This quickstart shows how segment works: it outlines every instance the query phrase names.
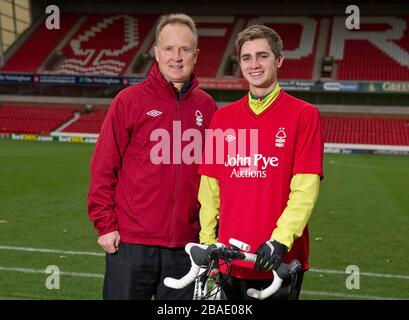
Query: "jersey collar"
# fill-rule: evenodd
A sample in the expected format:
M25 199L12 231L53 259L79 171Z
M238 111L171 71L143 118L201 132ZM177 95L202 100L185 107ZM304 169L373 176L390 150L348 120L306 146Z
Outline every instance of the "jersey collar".
M260 97L258 97L254 95L249 91L248 98L248 103L251 109L257 116L261 114L264 111L276 100L280 93L281 89L278 83L275 87L271 92L264 96Z

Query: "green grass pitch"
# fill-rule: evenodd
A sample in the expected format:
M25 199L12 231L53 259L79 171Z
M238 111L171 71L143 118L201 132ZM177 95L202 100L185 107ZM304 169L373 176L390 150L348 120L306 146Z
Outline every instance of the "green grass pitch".
M89 165L94 145L0 140L0 298L52 299L101 299L104 264L104 255L91 255L86 253L103 253L96 243L96 233L87 215L87 196L89 180ZM409 156L357 155L325 154L325 178L322 182L320 196L309 225L310 229L311 255L310 262L312 270L305 275L301 299L361 299L392 298L409 299L408 231L409 223ZM49 265L56 265L62 272L59 289L47 289L46 280L48 275L43 272ZM349 265L358 266L360 273L359 284L357 278L351 279L345 270ZM85 253L81 254L63 253L68 250ZM44 252L32 251L28 248L49 250ZM356 287L347 289L348 282Z

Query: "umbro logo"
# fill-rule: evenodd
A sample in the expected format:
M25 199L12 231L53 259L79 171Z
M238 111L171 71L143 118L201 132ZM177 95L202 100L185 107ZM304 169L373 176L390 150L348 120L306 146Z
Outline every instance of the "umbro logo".
M231 142L235 140L236 138L232 135L227 135L225 138L225 139L227 142Z
M157 110L152 110L146 113L146 114L153 117L156 117L162 114L163 113Z

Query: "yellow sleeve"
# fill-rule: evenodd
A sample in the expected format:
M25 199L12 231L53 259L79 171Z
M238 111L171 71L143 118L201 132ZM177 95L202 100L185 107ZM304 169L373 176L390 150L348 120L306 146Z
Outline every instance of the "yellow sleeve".
M218 239L216 235L217 229L220 204L219 187L217 179L202 175L201 178L198 197L201 207L199 215L200 220L201 230L199 234L199 239L200 243L209 244L217 243Z
M302 235L303 231L307 224L319 194L320 176L316 174L298 174L292 177L290 188L291 190L287 204L287 206L278 220L276 229L273 231L271 240L275 240L287 246L289 251L293 244L294 240L298 238Z

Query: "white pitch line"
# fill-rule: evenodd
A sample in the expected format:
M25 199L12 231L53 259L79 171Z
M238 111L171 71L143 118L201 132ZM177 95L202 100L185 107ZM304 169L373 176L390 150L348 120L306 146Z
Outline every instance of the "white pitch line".
M302 294L308 295L323 296L353 299L357 299L380 300L409 300L405 299L393 297L385 297L362 295L357 295L338 293L333 292L317 291L302 290L301 293ZM26 273L43 274L47 274L45 270L38 269L24 268L4 267L0 266L0 271L17 272ZM100 278L104 278L103 274L88 273L66 272L60 272L60 275L64 275L77 277Z
M400 279L409 280L409 275L388 274L379 273L363 272L359 272L360 275L371 277L390 278L396 279ZM318 273L339 274L341 274L345 275L347 273L344 271L335 270L327 269L316 269L312 268L308 270L311 272Z
M105 256L105 253L90 252L86 252L69 250L60 250L52 249L36 248L22 247L8 246L4 246L0 245L0 250L22 251L27 252L31 252L52 253L63 254L72 255L76 255L97 256Z
M301 295L305 294L306 295L324 296L341 298L356 299L380 300L409 300L407 299L392 297L383 297L375 296L359 295L347 294L331 292L317 291L301 290Z
M19 272L26 273L47 274L45 270L38 269L24 268L4 267L0 266L0 271ZM100 274L91 273L87 273L67 272L62 272L62 271L58 274L63 275L78 277L101 278L104 278L104 275Z
M41 248L20 247L12 246L6 246L0 245L0 250L20 251L27 252L53 253L59 254L74 255L97 256L101 256L101 257L105 256L105 253L92 252L67 250L61 250ZM409 280L409 275L389 274L378 273L364 272L360 272L360 275L371 277L389 278L394 279L398 279ZM326 269L320 269L310 268L309 271L315 273L337 274L341 274L346 275L345 271Z
M377 296L357 295L347 294L330 292L320 291L316 291L302 290L301 294L307 295L322 296L342 298L355 299L381 300L408 300L406 299L399 298L393 297L381 297ZM26 273L43 274L47 274L44 270L38 269L24 268L2 267L0 265L0 271L17 272ZM60 275L72 276L77 277L100 278L104 278L104 275L100 274L90 273L64 272L60 272Z

